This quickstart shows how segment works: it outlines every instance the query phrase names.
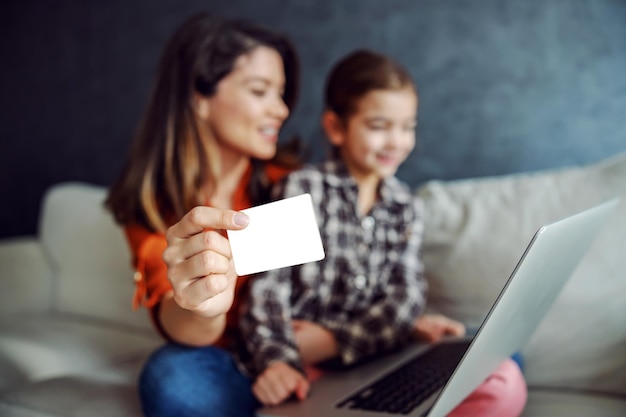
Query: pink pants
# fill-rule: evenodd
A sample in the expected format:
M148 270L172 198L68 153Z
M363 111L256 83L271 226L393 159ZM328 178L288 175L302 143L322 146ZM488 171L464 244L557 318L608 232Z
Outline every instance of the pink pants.
M475 390L447 416L450 417L517 417L522 413L527 399L527 390L526 383L519 367L513 360L507 359Z

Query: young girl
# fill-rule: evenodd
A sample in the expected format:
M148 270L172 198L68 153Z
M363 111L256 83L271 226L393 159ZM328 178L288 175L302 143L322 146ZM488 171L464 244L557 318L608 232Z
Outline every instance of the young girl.
M415 335L434 342L446 334L459 336L465 333L462 324L439 315L423 315L426 286L420 254L423 226L421 202L414 198L409 188L394 177L396 170L414 148L418 101L417 92L407 71L387 56L360 49L342 59L329 74L326 89L326 107L322 120L324 130L333 147L333 158L318 166L310 166L289 175L277 188L277 197L288 197L310 192L314 202L326 255L323 261L268 272L251 280L249 302L242 305L241 332L247 348L242 361L255 380L253 390L257 398L266 405L277 405L292 395L304 400L310 387L305 366L331 360L346 365L354 364L370 356L408 344ZM455 416L515 416L521 414L526 398L525 382L517 365L508 360L477 390L451 413Z
M230 308L237 303L242 277L238 280L232 263L229 243L219 229L242 229L248 222L247 216L235 211L265 202L270 184L295 166L296 160L285 152L277 153L278 133L295 102L298 85L298 60L290 41L283 35L247 22L224 20L203 12L186 20L171 37L161 57L151 97L123 171L109 193L106 204L120 224L124 225L134 260L136 288L134 303L149 308L156 328L170 342L153 354L144 367L138 386L144 413L148 416L250 416L257 403L252 394L249 380L238 372L229 354L216 346L226 346L232 341L232 329L237 328Z

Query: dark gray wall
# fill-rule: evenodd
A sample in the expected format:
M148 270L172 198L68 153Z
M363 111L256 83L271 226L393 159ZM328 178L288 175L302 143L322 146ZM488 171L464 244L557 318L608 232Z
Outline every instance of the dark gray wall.
M321 133L318 126L323 78L334 61L355 47L371 47L390 53L409 68L420 88L419 149L402 168L398 176L415 186L430 178L458 178L519 172L592 162L626 149L626 2L618 0L467 1L367 0L317 0L139 1L5 0L0 6L0 94L0 237L35 233L41 195L49 185L69 179L109 185L120 168L148 92L158 55L167 37L182 20L195 11L206 10L229 16L250 18L290 33L300 52L304 71L301 99L285 134L299 132L315 149L313 160L321 158Z

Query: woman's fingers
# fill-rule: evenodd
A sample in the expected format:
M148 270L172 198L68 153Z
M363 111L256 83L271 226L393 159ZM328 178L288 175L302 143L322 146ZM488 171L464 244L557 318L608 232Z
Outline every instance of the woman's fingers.
M196 252L188 257L176 256L174 250L169 252L165 251L163 257L168 267L169 277L173 284L182 281L194 280L212 274L223 274L229 271L230 267L231 253L228 243L225 239L219 245L202 249L191 240L184 245L192 248L180 249L189 253Z
M170 263L167 272L169 280L174 290L176 300L181 307L194 310L200 305L223 292L228 288L229 280L234 280L236 275L231 265L230 259L214 251L207 250L199 253L189 258L177 263Z
M175 265L204 252L214 252L230 259L232 255L228 239L216 231L210 230L206 230L183 240L179 240L174 243L169 243L163 254L164 261L170 266Z
M228 258L231 257L230 246L227 239L215 230L230 229L243 229L247 224L248 218L245 214L230 210L222 210L210 207L199 206L191 210L178 222L168 229L166 235L168 246L163 253L163 258L169 268L185 260L205 251L211 251L216 252ZM195 276L202 276L207 274L200 274Z
M167 268L167 276L173 287L175 300L181 307L203 313L218 312L232 304L232 291L236 277L231 260L232 256L229 241L216 230L237 230L245 228L249 219L245 214L231 210L223 210L210 207L199 206L191 210L178 222L169 228L166 235L168 245L162 256Z
M225 210L204 206L198 206L189 211L181 220L169 228L166 235L169 244L173 243L177 240L181 239L185 239L197 234L207 229L228 230L239 230L245 228L249 221L248 216L243 213L232 210Z
M222 274L213 274L194 281L186 288L185 288L183 293L187 302L197 308L201 308L202 304L222 294L232 285L234 285L235 278L230 278L226 275Z

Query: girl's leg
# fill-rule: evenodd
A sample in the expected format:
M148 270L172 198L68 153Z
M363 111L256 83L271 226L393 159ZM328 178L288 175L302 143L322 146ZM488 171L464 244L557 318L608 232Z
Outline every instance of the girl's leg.
M511 359L507 359L475 390L447 416L450 417L466 417L471 416L492 417L518 417L522 412L526 403L527 395L527 387L523 376L519 367L516 362Z
M239 372L230 354L222 349L214 347L196 348L167 344L153 353L145 365L139 380L139 392L144 414L148 417L174 417L178 416L209 417L251 417L255 415L255 410L259 405L251 390L251 380Z

